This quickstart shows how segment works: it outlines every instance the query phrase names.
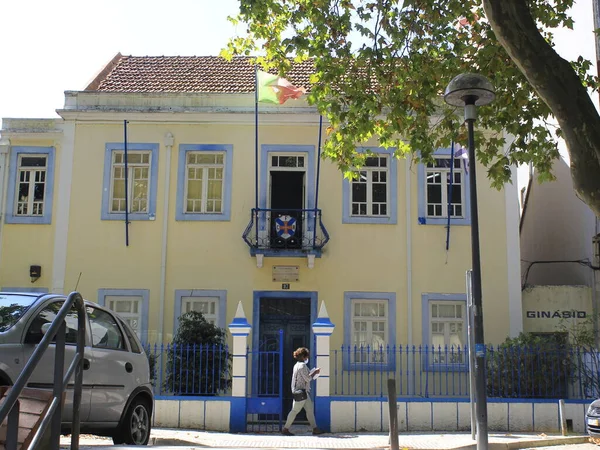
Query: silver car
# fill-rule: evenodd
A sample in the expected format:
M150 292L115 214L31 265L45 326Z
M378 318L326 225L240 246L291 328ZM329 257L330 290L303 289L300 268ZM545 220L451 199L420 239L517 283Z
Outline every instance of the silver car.
M146 445L149 440L154 402L150 379L148 359L139 340L126 323L113 312L94 303L86 302L86 340L84 362L82 397L80 413L81 432L112 437L115 444ZM0 385L10 385L16 380L65 300L65 296L50 294L0 293ZM49 346L26 385L32 388L51 389L53 384L54 345ZM67 328L65 360L65 372L74 356L77 333L77 313L74 308L68 315L66 321ZM63 433L69 433L72 419L73 389L67 390L63 414Z

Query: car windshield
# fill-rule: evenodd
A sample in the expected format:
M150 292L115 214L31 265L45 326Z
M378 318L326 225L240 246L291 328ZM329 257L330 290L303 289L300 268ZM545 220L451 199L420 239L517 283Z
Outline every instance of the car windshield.
M37 297L35 296L29 296L14 294L0 294L0 332L4 332L11 328L20 318L27 309L36 301Z

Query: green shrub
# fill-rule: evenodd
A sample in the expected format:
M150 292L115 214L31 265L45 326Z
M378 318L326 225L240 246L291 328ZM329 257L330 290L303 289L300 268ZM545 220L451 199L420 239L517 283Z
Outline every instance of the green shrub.
M167 371L164 384L165 389L177 395L215 395L230 388L231 384L230 370L231 366L231 359L226 342L226 331L208 322L200 312L191 311L179 317L179 326L172 345L167 346Z
M569 384L573 378L574 363L572 359L572 353L567 342L566 336L560 333L544 335L538 335L530 333L521 333L517 338L507 338L505 342L496 348L488 352L486 357L487 373L487 395L491 397L514 398L567 398Z

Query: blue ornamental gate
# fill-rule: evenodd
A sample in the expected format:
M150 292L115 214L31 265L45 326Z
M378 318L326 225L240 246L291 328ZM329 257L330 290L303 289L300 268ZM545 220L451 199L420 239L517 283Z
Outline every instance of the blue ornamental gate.
M283 417L283 330L279 330L276 334L265 334L256 349L248 350L248 379L247 420L247 431L260 432L280 431L282 427Z

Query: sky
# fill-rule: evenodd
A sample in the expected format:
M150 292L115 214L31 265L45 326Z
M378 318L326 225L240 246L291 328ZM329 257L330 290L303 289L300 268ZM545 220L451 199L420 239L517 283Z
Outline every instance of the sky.
M103 0L99 2L83 0L3 0L1 10L3 39L0 69L0 117L25 118L47 118L58 117L55 111L64 105L64 90L83 90L91 79L119 52L125 55L146 56L197 56L217 55L236 30L225 18L238 12L239 0Z
M231 37L238 31L226 19L228 15L236 15L240 0L105 0L93 3L86 0L4 0L2 7L2 31L3 39L0 69L0 118L58 118L55 110L63 107L65 90L82 90L117 53L136 56L217 55ZM563 57L573 58L580 54L592 61L596 61L593 33L592 0L577 0L572 14L575 19L575 31L556 30L556 49ZM528 169L519 168L519 185L526 183Z

